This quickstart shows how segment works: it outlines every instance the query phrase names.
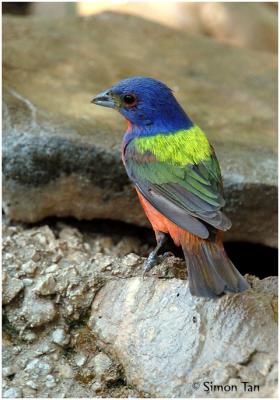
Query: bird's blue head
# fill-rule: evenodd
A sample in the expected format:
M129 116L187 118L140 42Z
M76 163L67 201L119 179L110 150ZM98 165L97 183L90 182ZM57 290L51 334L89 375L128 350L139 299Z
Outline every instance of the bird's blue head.
M188 117L175 98L171 90L163 83L155 79L147 77L132 77L127 79L123 80L96 96L92 101L95 104L116 109L131 123L131 129L138 130L142 134L150 135L156 133L170 133L182 129L187 129L192 126L192 122Z

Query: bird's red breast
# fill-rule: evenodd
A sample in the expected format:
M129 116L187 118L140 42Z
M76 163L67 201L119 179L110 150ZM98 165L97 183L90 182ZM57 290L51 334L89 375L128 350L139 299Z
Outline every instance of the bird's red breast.
M195 247L195 244L202 240L179 227L167 218L157 210L144 198L140 192L136 189L141 204L155 232L156 231L160 231L169 234L177 246L180 246L187 241L187 242Z

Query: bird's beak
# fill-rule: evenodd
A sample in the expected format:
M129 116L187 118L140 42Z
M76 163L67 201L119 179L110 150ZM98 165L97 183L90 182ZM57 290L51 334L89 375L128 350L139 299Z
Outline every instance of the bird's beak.
M106 90L106 91L100 93L91 100L91 103L102 106L111 108L115 108L116 105L114 99L110 90Z

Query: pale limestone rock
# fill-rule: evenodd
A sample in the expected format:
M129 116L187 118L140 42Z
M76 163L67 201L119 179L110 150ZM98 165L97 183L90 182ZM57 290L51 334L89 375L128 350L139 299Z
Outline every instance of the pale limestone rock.
M68 345L70 341L70 335L66 333L64 329L62 328L57 328L52 334L52 341L60 346L62 346L63 347Z
M277 380L274 370L277 364L277 321L274 311L277 293L274 286L277 278L268 278L261 281L255 278L251 281L254 288L241 294L225 296L217 300L208 300L192 297L189 292L186 281L176 279L166 280L150 279L143 281L139 276L120 283L118 280L109 282L98 293L93 303L92 314L89 325L102 342L107 343L107 349L117 356L124 368L128 382L142 391L150 393L151 397L206 397L204 382L212 381L216 384L226 385L235 383L238 387L237 397L270 397L275 395ZM241 382L246 380L260 386L260 392L254 393L245 392ZM208 397L224 397L225 393L209 392ZM231 397L230 391L226 396Z
M10 277L7 273L3 273L3 277L2 275L3 281L2 285L3 289L2 297L3 304L7 304L11 302L19 292L23 289L24 285L22 281L16 278Z

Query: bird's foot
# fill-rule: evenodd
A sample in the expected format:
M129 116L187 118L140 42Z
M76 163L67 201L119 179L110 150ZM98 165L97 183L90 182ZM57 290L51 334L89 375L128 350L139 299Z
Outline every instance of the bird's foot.
M167 252L165 252L162 256L163 260L164 259L175 255L171 252L169 251Z
M143 279L150 270L156 266L158 261L158 257L156 253L155 252L151 252L148 257L144 263Z
M161 260L165 260L164 259L175 255L171 252L165 252L162 256L158 256L155 252L151 252L146 260L144 264L143 279L144 279L148 272L152 269L158 264L159 260L159 257Z

